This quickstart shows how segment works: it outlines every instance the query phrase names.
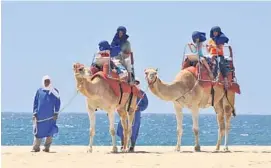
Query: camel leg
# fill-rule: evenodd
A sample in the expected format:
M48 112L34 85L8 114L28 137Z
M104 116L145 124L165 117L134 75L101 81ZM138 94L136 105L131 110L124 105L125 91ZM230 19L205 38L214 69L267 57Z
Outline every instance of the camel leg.
M92 148L94 140L95 132L95 124L96 120L95 115L95 110L88 105L87 106L88 112L90 124L90 132L89 147L88 152L91 153L92 153Z
M229 151L228 146L229 132L230 128L231 116L231 112L230 114L226 114L225 130L225 138L224 147L224 151Z
M117 152L116 139L116 135L114 126L115 118L114 111L109 111L108 114L109 122L110 126L109 127L109 131L111 135L112 140L112 144L113 148L112 147L112 152L115 152L113 153Z
M218 128L219 126L218 131L218 137L216 147L216 151L219 151L220 149L220 147L221 141L225 133L225 127L224 116L224 112L222 104L222 101L220 101L220 103L219 101L215 107L215 109L217 113L217 118Z
M182 107L180 104L176 103L174 103L174 106L176 114L177 128L177 142L176 146L175 151L180 151L181 142L183 130L182 124L183 120L183 116Z
M235 93L231 92L228 92L228 100L225 98L223 99L224 111L226 117L225 126L225 138L224 147L224 151L229 151L228 147L228 143L230 127L231 122L232 110L233 110L231 106L231 105L234 106ZM229 99L229 103L228 101Z
M126 151L128 145L127 144L127 136L128 132L127 125L127 116L126 111L118 110L120 117L121 124L123 129L123 147L122 152Z
M198 122L199 118L199 110L198 108L194 108L193 110L192 108L192 116L193 126L193 130L195 138L195 143L194 150L196 151L200 151L199 138L199 120Z
M128 116L128 127L127 142L127 151L129 151L129 147L128 146L130 143L132 132L132 128L134 117L135 114L134 109L131 109Z

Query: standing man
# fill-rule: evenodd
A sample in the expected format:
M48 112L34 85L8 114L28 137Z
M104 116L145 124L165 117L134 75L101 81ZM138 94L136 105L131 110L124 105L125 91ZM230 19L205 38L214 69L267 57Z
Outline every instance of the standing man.
M140 89L140 81L137 79L135 79L135 84L141 92L143 96L143 98L141 99L137 99L137 103L138 105L136 110L133 124L132 128L131 145L129 150L130 152L134 152L134 149L138 135L140 126L141 114L142 111L146 110L146 109L148 106L148 99L145 93L145 92ZM121 121L119 121L118 125L117 134L121 139L121 144L123 147L123 129L121 123Z
M34 100L33 111L34 135L34 140L32 152L38 152L40 151L41 139L46 138L43 151L48 152L51 144L53 135L57 134L58 132L58 128L56 124L56 120L57 120L61 102L58 90L56 89L52 86L50 77L47 75L42 78L42 87L37 90Z

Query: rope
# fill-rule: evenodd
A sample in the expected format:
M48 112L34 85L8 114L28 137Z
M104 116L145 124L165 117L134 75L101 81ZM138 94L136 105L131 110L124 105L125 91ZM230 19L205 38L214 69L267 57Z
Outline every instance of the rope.
M51 117L40 120L34 119L33 122L33 134L36 135L38 131L37 123L39 123L53 119L54 117L53 116ZM63 105L63 107L58 113L62 112L67 106L71 104L74 98L78 95L79 91L77 90L75 94L73 96L68 102L64 107Z
M179 99L181 98L185 98L185 95L189 93L190 92L192 92L199 82L199 80L197 80L192 89L189 90L184 94L175 100L177 102L180 104Z
M144 89L144 93L142 97L142 99L141 97L137 104L136 107L137 107L142 100L148 90L148 86Z

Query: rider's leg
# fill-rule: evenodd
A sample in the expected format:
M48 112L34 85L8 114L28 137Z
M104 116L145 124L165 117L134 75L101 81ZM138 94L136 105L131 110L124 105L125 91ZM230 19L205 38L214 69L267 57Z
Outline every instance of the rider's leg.
M134 75L132 74L133 72L132 71L131 58L129 57L124 60L124 64L128 72L129 80L130 83L133 83L134 81Z
M211 79L212 81L214 78L213 74L205 58L201 58L201 61L205 67L208 71L209 72L209 76Z
M229 86L227 74L227 68L225 64L225 61L224 56L219 56L219 64L220 70L224 79L224 85L227 90Z
M116 67L116 69L120 79L121 80L127 81L128 73L126 69L123 65L119 59L113 59L113 61Z

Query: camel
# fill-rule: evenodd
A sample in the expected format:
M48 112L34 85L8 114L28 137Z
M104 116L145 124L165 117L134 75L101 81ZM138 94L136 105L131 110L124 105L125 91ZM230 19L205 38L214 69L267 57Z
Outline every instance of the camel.
M177 138L176 151L180 151L181 141L183 130L182 126L183 114L182 109L186 107L191 110L192 116L193 126L193 130L195 138L195 142L194 151L200 151L199 136L199 125L198 121L199 117L199 108L207 108L211 106L212 98L211 93L211 88L203 88L199 83L195 75L190 71L186 69L181 70L176 76L174 80L170 83L166 83L158 77L158 69L152 68L146 68L145 71L145 77L148 83L148 86L152 93L159 98L165 101L169 101L173 102L176 114L177 126ZM232 111L235 116L234 110L235 92L229 90L225 97L225 92L223 87L218 86L214 86L215 95L214 96L214 108L217 115L217 122L219 127L218 132L218 138L216 146L216 151L219 151L222 138L225 134L225 139L224 150L228 151L228 138L230 126ZM227 119L224 123L224 116Z
M125 93L121 96L116 95L113 89L110 85L105 79L98 75L95 77L91 76L90 70L79 63L73 64L73 68L76 84L78 91L86 97L86 104L88 112L90 123L90 132L89 147L88 152L92 152L93 141L95 133L95 110L100 109L106 111L108 115L110 127L109 125L109 131L111 135L112 139L112 145L113 147L112 152L117 152L116 141L116 137L114 125L115 120L114 116L114 112L116 109L120 117L121 122L123 129L124 141L123 148L123 152L128 152L128 146L131 134L132 134L132 124L136 107L136 100L137 96L138 95L134 94L132 96L131 104L128 112L126 108L129 102L129 94ZM128 126L127 123L127 117L128 119Z

